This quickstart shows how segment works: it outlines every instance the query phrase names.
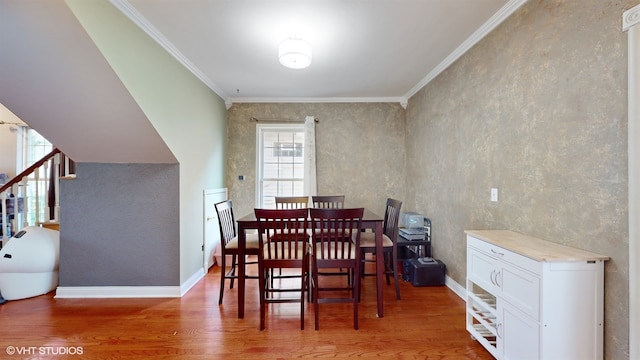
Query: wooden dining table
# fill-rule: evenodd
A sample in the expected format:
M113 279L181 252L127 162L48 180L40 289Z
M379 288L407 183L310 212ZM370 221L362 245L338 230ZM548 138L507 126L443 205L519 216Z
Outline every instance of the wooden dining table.
M368 209L365 208L361 224L362 229L370 229L374 231L376 244L376 254L383 254L382 238L383 218ZM238 240L238 247L240 254L244 254L246 247L246 230L258 230L258 222L253 212L237 220ZM246 257L241 255L238 260L238 318L244 318L245 292L245 265ZM376 256L376 268L377 312L377 316L383 318L383 294L384 260L384 256Z

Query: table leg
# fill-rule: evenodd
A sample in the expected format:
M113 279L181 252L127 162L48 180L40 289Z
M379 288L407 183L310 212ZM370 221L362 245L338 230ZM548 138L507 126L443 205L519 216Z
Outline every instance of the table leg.
M245 229L242 223L238 223L238 248L239 252L238 261L238 276L237 280L238 292L238 318L244 318L244 308L245 300L244 302L245 288L245 262L246 258L245 254L246 242L246 238Z
M382 232L383 234L382 226L382 222L377 222L375 230L376 250L376 274L377 302L377 314L379 318L383 318L383 288L384 284L383 280L385 267L384 266L384 256L383 249Z

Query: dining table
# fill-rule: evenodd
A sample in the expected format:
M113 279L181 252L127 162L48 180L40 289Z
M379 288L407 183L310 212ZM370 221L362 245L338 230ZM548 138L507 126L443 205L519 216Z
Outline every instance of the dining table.
M244 318L245 298L245 268L246 256L241 255L245 253L246 245L246 235L247 231L258 230L258 222L255 216L254 211L236 220L237 226L238 247L240 254L238 257L238 277L237 281L238 291L238 318ZM384 219L365 207L361 224L362 230L371 229L375 234L376 254L383 254L383 242L382 231ZM376 281L377 303L377 316L383 318L383 282L385 266L384 265L384 256L376 256Z

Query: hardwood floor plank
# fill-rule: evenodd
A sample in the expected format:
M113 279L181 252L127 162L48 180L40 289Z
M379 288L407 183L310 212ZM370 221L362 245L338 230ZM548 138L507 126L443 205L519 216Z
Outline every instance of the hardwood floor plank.
M385 317L376 318L375 277L364 278L362 299L359 309L360 330L353 330L352 307L348 304L322 304L320 308L320 330L314 331L313 304L305 303L305 330L299 330L299 304L274 304L268 309L266 329L259 332L259 317L257 281L247 280L247 299L245 319L237 319L237 289L226 289L223 305L218 306L219 268L214 266L203 280L181 298L153 299L53 299L53 293L33 298L8 302L0 307L0 319L3 330L0 340L0 358L15 359L29 358L50 359L132 359L143 358L166 359L198 359L210 357L232 359L346 358L431 359L492 359L491 355L465 331L464 301L446 287L415 287L401 281L402 300L396 300L394 286L384 286ZM7 355L10 347L21 354ZM61 354L60 352L79 351L83 354Z

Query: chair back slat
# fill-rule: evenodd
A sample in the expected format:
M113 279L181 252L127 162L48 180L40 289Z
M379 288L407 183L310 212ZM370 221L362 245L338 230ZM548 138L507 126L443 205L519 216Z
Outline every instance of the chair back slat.
M321 196L312 196L312 203L314 208L344 208L344 204L345 196L343 195L325 195Z
M308 196L293 196L291 197L275 197L276 209L295 209L308 208L309 205L308 202L309 201Z

